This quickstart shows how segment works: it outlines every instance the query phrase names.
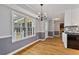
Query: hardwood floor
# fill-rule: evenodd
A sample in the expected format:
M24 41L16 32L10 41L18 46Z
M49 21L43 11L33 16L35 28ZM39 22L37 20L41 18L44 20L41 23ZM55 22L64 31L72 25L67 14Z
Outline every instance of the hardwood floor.
M66 48L64 48L63 44L60 38L59 37L55 37L51 39L52 38L50 38L45 41L40 41L27 48L26 48L21 51L15 54L18 55L75 55L79 54L79 50L72 49Z

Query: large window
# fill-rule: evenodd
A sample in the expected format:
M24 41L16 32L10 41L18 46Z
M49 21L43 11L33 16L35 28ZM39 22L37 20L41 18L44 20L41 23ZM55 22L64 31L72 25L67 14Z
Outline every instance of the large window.
M15 41L21 40L35 35L35 19L31 18L33 17L29 17L25 16L27 17L21 15L18 13L12 12L12 40Z

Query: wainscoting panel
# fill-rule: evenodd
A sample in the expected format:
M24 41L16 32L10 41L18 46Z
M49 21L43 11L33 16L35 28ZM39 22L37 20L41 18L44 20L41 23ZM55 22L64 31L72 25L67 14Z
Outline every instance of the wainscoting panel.
M44 39L45 37L45 32L40 32L36 33L36 34L39 40L40 39Z
M53 31L48 31L48 36L53 36Z
M38 37L36 36L29 38L23 40L17 41L13 43L12 42L12 37L5 38L1 38L0 41L0 55L4 55L14 51L15 50L16 50L32 42L38 39Z
M54 31L54 35L59 35L59 31Z
M48 31L48 36L50 36L59 35L59 31ZM53 35L53 33L54 33L54 34Z

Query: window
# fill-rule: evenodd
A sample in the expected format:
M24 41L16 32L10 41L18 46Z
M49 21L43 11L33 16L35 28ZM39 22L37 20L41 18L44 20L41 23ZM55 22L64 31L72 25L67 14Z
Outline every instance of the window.
M31 18L33 17L30 17L26 16L28 17L23 16L16 12L12 12L12 40L15 41L21 40L27 38L31 36L34 36L35 34L35 19Z
M32 35L32 22L31 21L27 23L28 31L28 35Z

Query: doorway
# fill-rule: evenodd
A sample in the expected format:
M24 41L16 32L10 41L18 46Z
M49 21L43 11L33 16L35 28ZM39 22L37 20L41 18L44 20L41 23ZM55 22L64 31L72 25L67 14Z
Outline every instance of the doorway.
M60 38L62 38L62 32L64 32L64 23L60 23Z

